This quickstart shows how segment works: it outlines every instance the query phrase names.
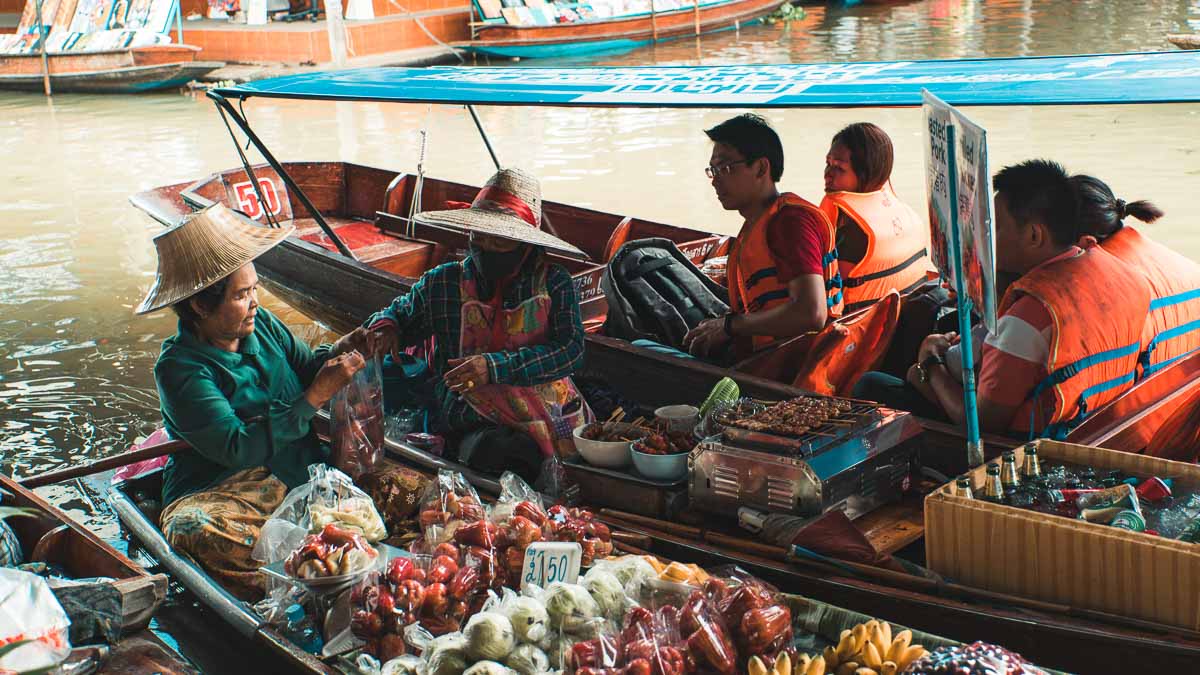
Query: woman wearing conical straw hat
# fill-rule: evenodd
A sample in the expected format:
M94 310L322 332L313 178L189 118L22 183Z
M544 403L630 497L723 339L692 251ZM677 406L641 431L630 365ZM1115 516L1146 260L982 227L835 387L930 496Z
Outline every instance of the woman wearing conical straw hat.
M307 466L326 460L327 453L309 425L314 414L365 365L361 352L368 350L366 330L360 329L314 351L295 339L285 325L257 302L258 279L252 261L287 237L293 228L267 228L254 225L219 204L187 217L181 224L155 237L158 262L157 279L136 313L143 314L169 307L179 316L178 332L165 341L154 370L164 424L170 436L187 441L196 451L173 455L164 472L162 528L169 543L198 561L223 586L239 597L250 600L262 594L259 565L250 555L262 525L291 488L308 481Z
M537 179L519 169L502 169L492 176L467 208L419 213L415 220L425 224L468 234L470 252L463 261L444 264L425 273L409 292L370 318L366 325L379 334L382 347L390 352L434 338L428 362L440 378L435 388L438 412L433 417L435 430L458 442L459 459L476 469L486 471L512 470L528 479L535 478L544 460L557 452L573 453L572 429L591 420L591 412L569 377L582 361L585 337L577 294L568 271L547 261L547 250L575 257L585 257L581 250L542 229L541 193Z

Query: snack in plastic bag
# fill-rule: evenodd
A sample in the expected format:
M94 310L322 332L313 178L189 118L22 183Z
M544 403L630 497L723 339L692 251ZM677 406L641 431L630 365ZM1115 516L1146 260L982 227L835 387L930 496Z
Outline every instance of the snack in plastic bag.
M428 648L424 651L428 675L459 675L467 669L469 663L466 655L467 639L460 633L452 633L434 639L428 644Z
M598 617L599 608L586 589L579 585L555 582L547 588L543 599L552 629L573 633L586 629L588 623Z
M527 643L516 646L505 660L505 664L511 669L522 675L540 675L550 670L550 663L547 654L534 644Z
M0 672L11 671L16 672L39 671L52 668L67 658L71 649L68 639L69 620L44 579L36 575L12 569L0 568L0 648L13 643L28 640L32 641L14 649L0 657Z
M308 534L320 532L326 524L335 523L344 528L358 531L372 544L388 536L382 520L368 496L354 485L346 474L322 464L313 464L308 467L310 481L292 490L263 526L252 554L254 559L270 563L285 559L291 552L297 549Z
M337 468L356 480L364 473L371 470L382 456L384 451L384 421L382 384L379 356L365 359L366 366L352 376L351 381L334 395L330 402L331 422L331 461Z
M380 675L424 675L425 671L425 663L420 657L413 655L403 655L390 660L383 664L380 670Z
M357 532L344 529L333 523L329 523L317 534L307 536L285 561L284 572L298 579L313 579L346 575L370 569L378 557L378 552Z
M516 643L512 624L504 614L494 611L483 611L470 617L463 632L468 644L467 649L468 656L477 661L501 661L512 651Z
M419 519L424 535L426 546L431 548L454 539L456 530L463 525L485 520L485 511L476 491L460 473L447 470L440 470L437 476L429 485L422 498Z
M540 600L526 596L518 596L514 596L510 599L506 599L499 609L508 617L513 629L516 639L520 642L535 644L541 643L547 636L549 616L544 604Z
M512 671L507 667L500 663L494 661L485 660L479 661L467 668L463 675L512 675Z

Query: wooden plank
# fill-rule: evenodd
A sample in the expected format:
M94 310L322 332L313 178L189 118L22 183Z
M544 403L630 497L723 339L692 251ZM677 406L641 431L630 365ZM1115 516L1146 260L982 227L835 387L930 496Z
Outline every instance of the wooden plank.
M890 555L921 539L924 534L924 518L923 503L921 499L915 498L883 506L868 513L855 520L854 524L866 537L879 552Z

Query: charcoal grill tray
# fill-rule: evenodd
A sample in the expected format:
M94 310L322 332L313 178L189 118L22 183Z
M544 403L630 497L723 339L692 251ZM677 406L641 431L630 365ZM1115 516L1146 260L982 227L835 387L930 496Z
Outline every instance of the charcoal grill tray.
M728 444L749 449L759 450L775 454L809 456L828 446L838 443L845 439L854 435L881 418L877 404L870 402L853 400L850 409L831 419L840 423L836 424L828 421L800 435L791 435L765 431L751 430L734 426L727 426L723 432L724 441Z

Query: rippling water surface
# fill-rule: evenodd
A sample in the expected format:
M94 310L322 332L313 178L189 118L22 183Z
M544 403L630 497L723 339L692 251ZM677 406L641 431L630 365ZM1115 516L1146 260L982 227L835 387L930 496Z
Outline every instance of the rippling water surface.
M150 239L161 228L127 204L128 195L157 185L188 180L235 165L237 157L212 106L203 97L168 92L140 97L0 95L0 311L0 470L22 476L118 452L158 423L151 369L161 343L176 327L168 313L136 318L132 313L152 278L156 261ZM1200 29L1200 1L992 2L929 0L845 9L808 6L807 18L790 26L757 26L597 59L598 64L761 63L1025 55L1167 49L1163 33ZM728 233L737 228L737 218L720 210L702 173L710 150L700 130L729 116L729 111L492 108L481 113L503 162L540 173L546 197ZM987 108L969 111L989 132L993 167L1035 155L1052 157L1109 180L1124 198L1153 198L1169 213L1154 235L1200 259L1194 196L1200 193L1200 105L1110 107ZM479 183L490 173L489 159L462 110L416 106L255 100L246 107L249 119L284 160L341 159L402 170L415 168L421 126L431 129L426 168L434 176ZM788 161L783 187L813 198L819 196L823 157L831 134L850 121L876 121L892 134L897 150L895 183L901 196L914 203L923 199L919 110L774 111L768 114L784 137ZM72 484L49 491L81 514L92 505ZM290 324L314 332L304 317L289 313Z

